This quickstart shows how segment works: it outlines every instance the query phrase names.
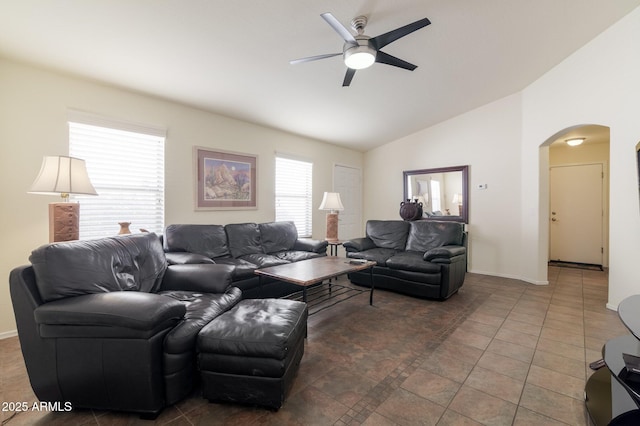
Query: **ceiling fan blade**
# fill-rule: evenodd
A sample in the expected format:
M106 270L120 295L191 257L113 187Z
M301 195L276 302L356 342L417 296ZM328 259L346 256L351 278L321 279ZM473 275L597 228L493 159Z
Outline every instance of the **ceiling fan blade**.
M370 40L374 47L378 50L391 43L409 34L430 24L431 24L430 20L426 18L422 19L414 22L404 26L383 34L372 38Z
M350 43L357 44L357 42L354 37L349 30L340 23L331 13L327 12L328 13L322 13L321 16L346 42Z
M346 87L350 86L350 84L356 71L355 69L347 68L347 69L344 80L342 86L342 87Z
M377 53L375 62L381 63L401 68L412 71L418 67L415 65L410 63L393 56L385 53L379 50Z
M332 57L344 54L342 53L333 53L331 54L327 54L319 55L292 60L291 59L290 64L297 64L301 63L314 61Z

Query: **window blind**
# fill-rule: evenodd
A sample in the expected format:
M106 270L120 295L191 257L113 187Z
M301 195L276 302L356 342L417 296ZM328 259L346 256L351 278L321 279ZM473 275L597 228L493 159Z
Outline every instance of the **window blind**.
M277 156L276 157L275 210L275 221L292 221L295 223L299 237L312 237L312 171L313 163Z
M70 155L85 160L89 177L99 196L90 196L76 195L71 197L80 203L80 240L114 235L120 230L119 222L131 222L132 231L142 228L160 234L164 229L164 136L117 129L69 121Z

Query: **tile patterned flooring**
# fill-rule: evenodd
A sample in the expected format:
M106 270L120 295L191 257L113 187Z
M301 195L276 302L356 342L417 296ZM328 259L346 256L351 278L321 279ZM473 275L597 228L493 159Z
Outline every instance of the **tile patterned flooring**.
M163 411L155 423L178 425L490 425L590 425L584 405L583 391L586 378L592 373L587 364L601 357L601 346L610 338L628 333L615 313L604 308L607 298L607 272L549 267L549 286L537 286L514 280L468 273L461 291L445 302L426 301L384 291L375 291L374 307L369 306L367 292L310 317L304 358L294 385L283 407L278 412L234 405L209 403L194 392L193 396ZM153 424L130 414L77 410L70 413L47 413L30 411L16 414L1 411L2 425L45 424L110 425ZM17 338L0 340L0 401L35 401L26 376Z

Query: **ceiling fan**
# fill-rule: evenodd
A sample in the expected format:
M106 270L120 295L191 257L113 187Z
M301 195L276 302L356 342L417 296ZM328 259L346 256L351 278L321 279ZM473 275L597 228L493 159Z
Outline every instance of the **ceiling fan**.
M345 64L348 68L342 86L349 86L357 70L366 68L377 62L413 71L417 66L381 51L383 47L419 29L431 24L430 19L425 18L375 37L369 37L363 33L368 19L364 16L358 16L351 21L351 26L357 34L355 36L330 13L324 13L320 15L344 40L343 52L320 55L291 60L289 64L295 64L313 61L343 55Z

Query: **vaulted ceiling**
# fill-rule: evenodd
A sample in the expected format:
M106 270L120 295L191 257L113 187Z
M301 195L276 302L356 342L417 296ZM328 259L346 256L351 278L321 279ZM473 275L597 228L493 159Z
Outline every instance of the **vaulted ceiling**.
M364 151L412 133L523 89L640 4L640 0L428 0L370 1L253 0L0 0L0 56L33 64L198 107L221 114ZM356 73L350 87L341 87L346 69L341 56L291 66L290 59L342 51L343 40L319 15L329 11L348 29L353 18L364 14L369 21L364 33L373 37L427 16L432 24L390 44L383 51L419 66L414 72L378 63Z

